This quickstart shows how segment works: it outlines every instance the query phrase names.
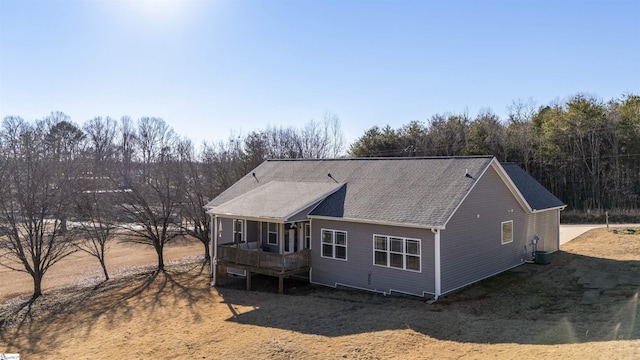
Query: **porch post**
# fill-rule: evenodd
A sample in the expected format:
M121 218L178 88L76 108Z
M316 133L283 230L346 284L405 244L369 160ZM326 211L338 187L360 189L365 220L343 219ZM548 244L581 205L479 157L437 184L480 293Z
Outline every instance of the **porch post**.
M250 270L245 270L247 271L246 282L247 290L251 291L251 276L252 274Z
M283 294L284 292L284 285L283 276L281 275L279 275L279 294Z
M280 239L279 239L281 255L281 262L282 268L284 268L285 258L285 251L284 236L284 232L285 228L284 223L283 224L279 224L280 230L279 235Z
M261 220L259 223L259 237L257 246L258 250L260 250L262 249L263 233L263 223Z
M284 223L282 223L278 225L280 231L278 232L280 249L281 254L284 256L284 248L285 250L284 241L284 232L285 226L284 228Z

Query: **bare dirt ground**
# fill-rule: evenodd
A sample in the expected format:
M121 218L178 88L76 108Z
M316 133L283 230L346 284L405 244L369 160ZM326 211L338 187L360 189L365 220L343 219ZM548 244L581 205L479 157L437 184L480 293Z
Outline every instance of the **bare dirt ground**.
M97 259L82 251L79 251L54 264L44 277L42 286L45 293L54 288L74 284L98 282L104 279L103 272ZM126 243L114 241L109 244L105 262L110 276L120 276L133 272L139 271L146 267L151 267L157 263L157 256L153 247L132 243ZM0 301L23 294L30 294L33 290L32 278L27 273L14 271L0 265ZM165 263L188 257L195 257L204 254L204 245L200 242L191 238L178 237L165 246L164 259Z
M364 359L411 358L498 358L629 359L640 358L640 320L638 298L640 287L640 235L629 235L596 229L563 246L561 251L554 254L550 266L527 264L442 298L432 306L419 298L387 297L372 293L334 290L286 280L286 295L277 295L277 280L270 278L254 279L255 291L242 290L243 281L230 280L216 289L208 286L207 267L197 259L178 262L159 274L143 270L94 285L45 290L45 295L31 304L22 297L7 297L3 278L0 294L5 300L0 307L0 352L18 352L26 359L109 359L118 358L141 359L169 358L190 359L295 359L360 358Z

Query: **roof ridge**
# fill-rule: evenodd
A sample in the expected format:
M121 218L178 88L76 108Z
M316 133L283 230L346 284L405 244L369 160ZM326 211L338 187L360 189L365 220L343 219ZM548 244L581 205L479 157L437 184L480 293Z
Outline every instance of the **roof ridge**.
M278 161L288 162L303 161L352 161L357 160L362 161L366 160L368 161L391 160L437 160L460 159L491 159L495 157L492 155L470 155L466 156L434 156L412 157L367 157L345 158L326 158L312 159L306 158L284 159L271 158L264 160L273 162Z

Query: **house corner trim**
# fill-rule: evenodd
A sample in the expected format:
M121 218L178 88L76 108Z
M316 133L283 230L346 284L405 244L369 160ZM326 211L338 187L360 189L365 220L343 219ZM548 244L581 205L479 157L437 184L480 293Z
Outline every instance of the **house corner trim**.
M435 287L435 300L441 295L441 271L440 236L440 229L431 229L434 235L434 263L435 269L434 273Z

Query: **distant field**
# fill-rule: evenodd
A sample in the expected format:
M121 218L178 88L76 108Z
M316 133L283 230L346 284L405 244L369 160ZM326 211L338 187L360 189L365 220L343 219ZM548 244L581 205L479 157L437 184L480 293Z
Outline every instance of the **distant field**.
M142 359L168 358L191 359L238 359L419 358L458 359L500 358L627 359L640 358L640 320L638 298L640 287L640 236L621 231L614 233L598 228L563 246L547 266L527 264L443 298L431 306L420 298L383 296L375 293L334 290L286 281L286 295L277 295L277 280L257 277L253 283L258 291L242 290L243 282L230 280L216 289L210 288L207 268L198 260L187 260L168 267L166 273L139 271L97 285L50 290L30 307L21 299L6 299L0 308L0 351L18 352L28 359L108 359L119 358Z

